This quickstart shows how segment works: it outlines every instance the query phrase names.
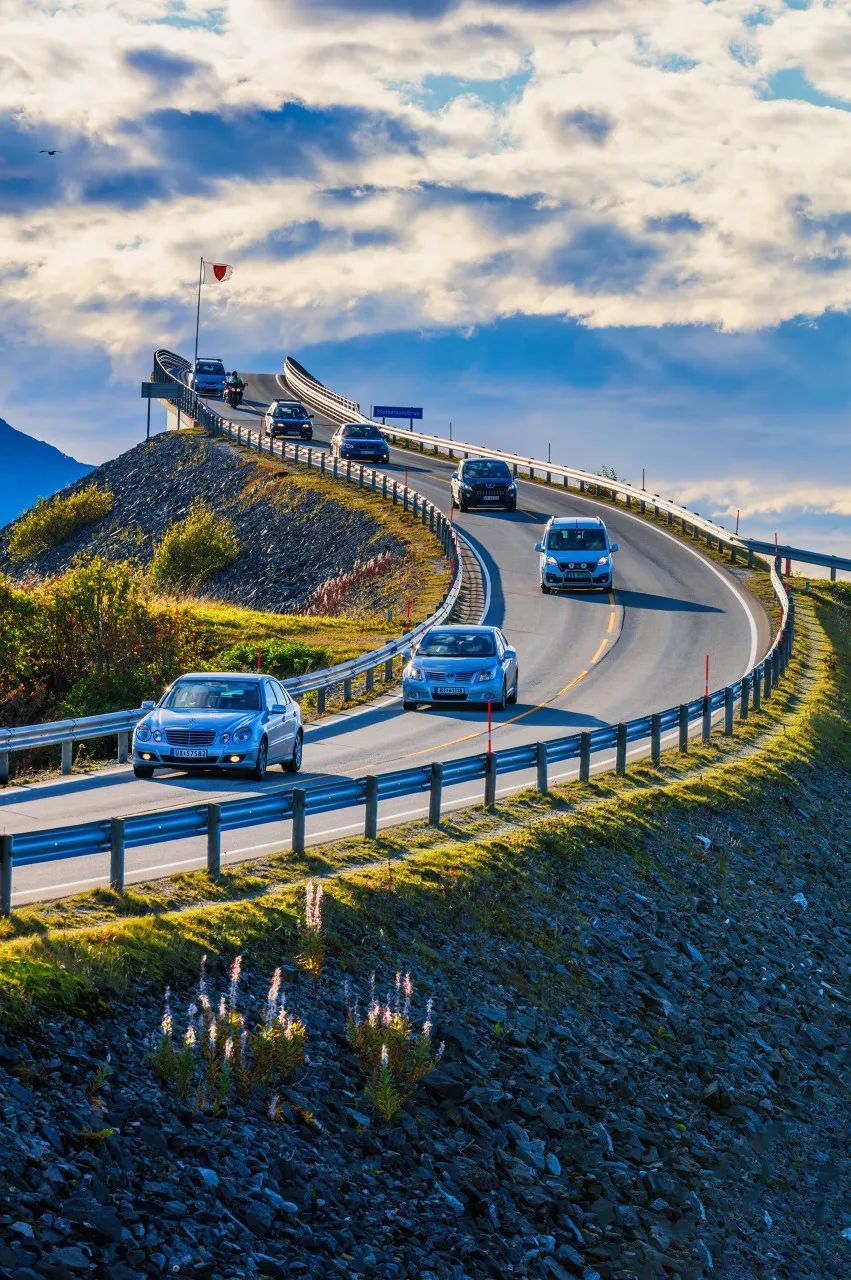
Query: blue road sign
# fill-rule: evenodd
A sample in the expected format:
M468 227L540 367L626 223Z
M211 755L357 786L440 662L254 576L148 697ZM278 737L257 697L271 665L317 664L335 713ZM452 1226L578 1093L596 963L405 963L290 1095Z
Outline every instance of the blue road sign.
M372 416L376 418L394 418L423 419L423 407L410 407L374 405Z

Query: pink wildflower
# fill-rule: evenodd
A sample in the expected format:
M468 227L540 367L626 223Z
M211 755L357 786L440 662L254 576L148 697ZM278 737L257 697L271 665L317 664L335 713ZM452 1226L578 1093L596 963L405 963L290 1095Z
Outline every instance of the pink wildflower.
M228 1037L225 1042L224 1051L224 1060L229 1062L233 1054L234 1042L232 1037Z
M413 993L413 984L410 973L405 973L403 984L404 1002L404 1017L409 1020L411 1011L411 1004Z
M195 1048L197 1039L194 1027L191 1025L187 1027L184 1037L184 1041L187 1047Z
M274 1020L281 984L281 969L279 967L274 970L267 997L267 1005L266 1024L269 1028Z
M242 958L239 954L234 960L229 971L230 984L229 989L229 1004L232 1011L235 1005L237 988L240 978L242 963Z

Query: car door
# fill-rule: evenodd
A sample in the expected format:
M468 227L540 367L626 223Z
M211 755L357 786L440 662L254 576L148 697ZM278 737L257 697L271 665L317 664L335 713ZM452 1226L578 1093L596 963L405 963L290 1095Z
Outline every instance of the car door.
M272 683L279 703L287 709L283 718L282 731L282 759L289 759L293 752L295 736L298 726L298 709L294 701L278 681L273 679Z
M267 713L266 724L266 732L268 743L268 762L278 762L287 754L283 744L285 736L285 717L273 709L279 702L272 679L268 678L263 681L263 694Z
M506 675L506 686L510 693L514 683L517 664L516 660L505 652L512 648L502 632L498 630L497 635L497 645L500 658L501 664Z

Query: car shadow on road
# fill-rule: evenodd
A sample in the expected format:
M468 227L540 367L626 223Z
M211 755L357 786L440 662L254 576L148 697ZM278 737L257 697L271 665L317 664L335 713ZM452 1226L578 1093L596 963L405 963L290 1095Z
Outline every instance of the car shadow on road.
M616 599L624 608L679 612L724 613L722 608L695 601L644 592L620 589L616 587Z
M493 717L493 731L518 724L521 728L554 727L564 727L565 734L605 726L610 722L591 715L575 712L554 706L519 702L502 712L494 712ZM448 710L453 712L457 724L472 728L479 728L484 735L487 731L487 706L461 709L457 704L426 704L413 713L419 716L441 716Z

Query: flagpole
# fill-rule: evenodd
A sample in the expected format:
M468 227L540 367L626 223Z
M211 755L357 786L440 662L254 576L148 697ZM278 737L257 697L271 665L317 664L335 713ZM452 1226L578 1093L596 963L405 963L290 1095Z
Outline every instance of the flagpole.
M195 360L197 363L198 353L199 335L200 313L201 289L203 274L204 259L201 256L199 268L198 293L197 297L196 320L195 351Z

